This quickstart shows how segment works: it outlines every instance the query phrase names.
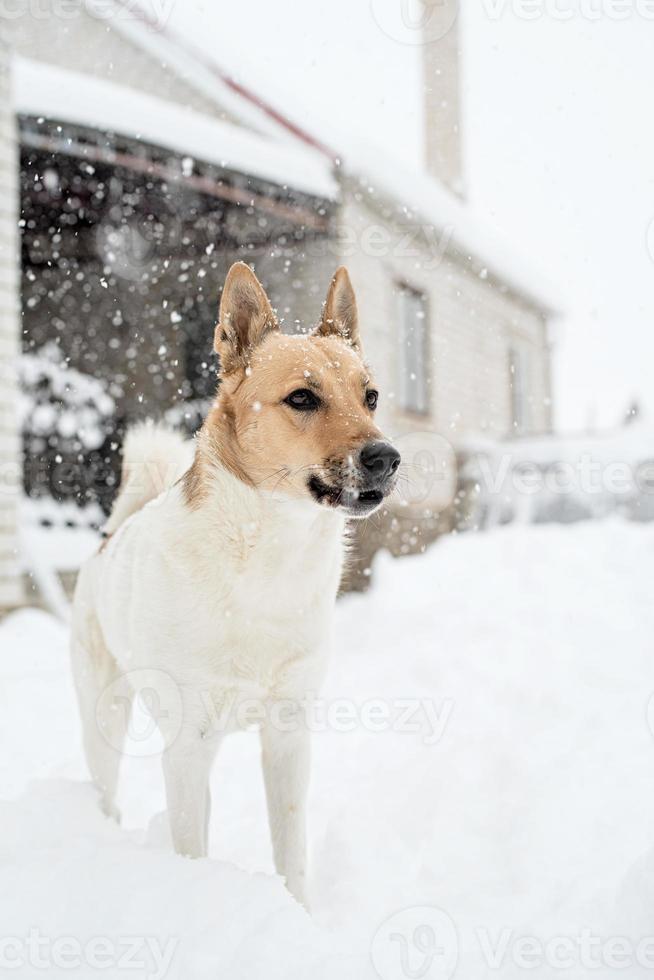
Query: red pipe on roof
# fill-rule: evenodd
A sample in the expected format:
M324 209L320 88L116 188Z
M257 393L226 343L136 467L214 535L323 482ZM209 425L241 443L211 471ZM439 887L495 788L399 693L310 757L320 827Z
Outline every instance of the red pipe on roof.
M326 144L317 139L248 87L238 81L222 69L201 50L174 31L160 24L146 11L131 0L114 0L114 2L126 9L144 24L166 37L174 44L201 64L231 90L255 106L298 139L327 156L332 163L336 163L340 156Z

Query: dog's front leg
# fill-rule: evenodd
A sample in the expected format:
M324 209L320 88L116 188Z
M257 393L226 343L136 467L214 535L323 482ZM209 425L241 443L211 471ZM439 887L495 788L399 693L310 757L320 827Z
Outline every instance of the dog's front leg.
M310 749L309 733L303 721L298 720L297 731L279 731L271 724L265 725L261 732L263 768L275 865L278 873L284 877L289 891L299 902L308 907L306 892L306 801L309 779Z
M217 746L217 739L213 737L204 737L194 729L182 732L164 754L163 763L169 819L174 848L181 855L194 858L207 856L210 807L209 777Z

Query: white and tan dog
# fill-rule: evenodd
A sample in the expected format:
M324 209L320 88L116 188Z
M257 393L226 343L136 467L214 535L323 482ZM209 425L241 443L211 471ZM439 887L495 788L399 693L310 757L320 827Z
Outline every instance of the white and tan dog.
M113 815L125 718L108 690L129 701L145 675L160 700L156 720L164 738L163 766L171 830L177 852L195 857L208 854L209 772L222 735L237 725L238 705L255 700L265 707L260 722L264 774L275 863L293 896L306 903L305 807L309 770L309 732L302 720L302 705L318 688L326 667L333 607L342 572L345 520L370 515L393 488L400 454L383 439L373 420L378 394L362 359L355 298L346 269L339 269L332 282L319 326L311 335L283 336L264 290L249 267L239 262L231 268L225 283L214 344L221 363L221 381L216 400L194 445L155 425L129 432L125 445L122 487L107 526L108 540L81 570L74 600L72 658L88 763L105 812ZM168 697L171 682L179 700ZM266 709L284 705L284 714Z

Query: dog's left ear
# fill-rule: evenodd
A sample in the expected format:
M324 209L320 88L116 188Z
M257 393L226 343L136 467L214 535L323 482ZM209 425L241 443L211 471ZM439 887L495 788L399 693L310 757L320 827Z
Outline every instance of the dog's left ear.
M317 333L324 336L335 335L344 340L360 352L361 348L356 300L353 288L346 267L340 267L336 272L331 282L322 314L321 320L317 328Z
M264 289L249 266L242 262L237 262L231 266L226 279L221 299L219 321L215 331L214 348L220 359L220 374L228 374L240 368L246 369L251 352L271 331L279 330L279 324Z

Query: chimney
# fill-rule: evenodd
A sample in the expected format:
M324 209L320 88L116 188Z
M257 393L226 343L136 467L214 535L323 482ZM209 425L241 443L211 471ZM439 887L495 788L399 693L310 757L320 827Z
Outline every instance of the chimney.
M459 17L459 0L421 0L423 8L422 33L425 140L425 160L427 171L449 189L460 196L464 195L460 123Z

